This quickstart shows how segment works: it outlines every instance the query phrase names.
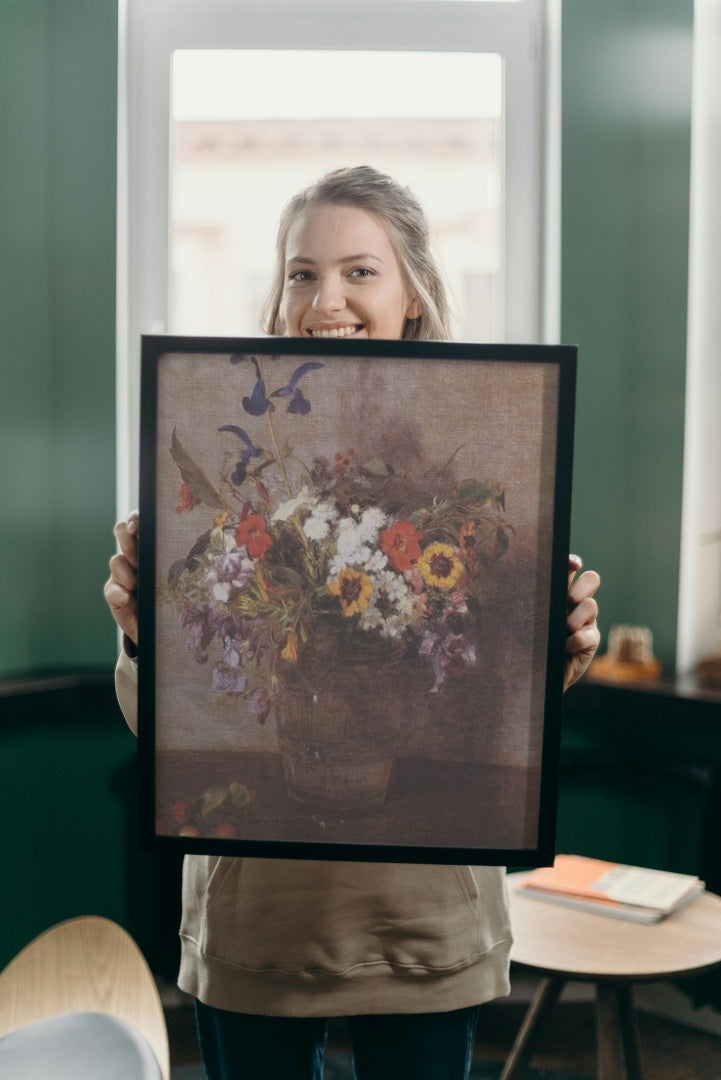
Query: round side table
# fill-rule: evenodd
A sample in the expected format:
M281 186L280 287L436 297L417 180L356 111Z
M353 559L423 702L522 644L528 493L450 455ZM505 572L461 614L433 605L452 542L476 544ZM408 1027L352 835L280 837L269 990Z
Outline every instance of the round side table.
M513 936L512 961L542 976L501 1075L501 1080L520 1080L530 1062L534 1041L542 1022L553 1007L567 981L594 982L596 993L596 1024L599 1080L643 1080L632 994L632 984L696 975L721 965L721 898L707 891L658 923L644 924L591 913L524 896L516 887L526 874L511 873L508 880Z

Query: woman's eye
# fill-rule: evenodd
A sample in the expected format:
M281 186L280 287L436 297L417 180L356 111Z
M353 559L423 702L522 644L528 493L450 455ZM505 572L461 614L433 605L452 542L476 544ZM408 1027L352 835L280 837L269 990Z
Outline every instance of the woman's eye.
M369 277L374 276L374 271L367 267L358 267L351 270L350 275L352 277L361 278L365 278Z
M311 280L311 273L307 270L300 270L289 273L289 281L299 283L304 283Z

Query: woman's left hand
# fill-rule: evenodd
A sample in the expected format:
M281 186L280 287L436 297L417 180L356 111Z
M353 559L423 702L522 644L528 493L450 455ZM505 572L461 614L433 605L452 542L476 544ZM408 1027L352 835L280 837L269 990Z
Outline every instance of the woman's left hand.
M563 687L564 691L580 679L590 665L600 642L600 633L597 626L598 607L594 596L601 583L600 576L594 571L587 571L575 577L582 567L582 560L577 555L569 555L568 587L568 606L566 647L567 655Z

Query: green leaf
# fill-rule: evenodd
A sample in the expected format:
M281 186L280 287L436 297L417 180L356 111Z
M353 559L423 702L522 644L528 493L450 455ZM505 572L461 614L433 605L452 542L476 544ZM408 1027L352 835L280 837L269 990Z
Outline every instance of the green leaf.
M239 809L244 809L248 807L251 801L251 793L247 786L237 781L230 783L229 788L232 802L235 807Z
M201 798L200 812L202 817L207 817L222 806L228 797L229 792L227 788L215 787L206 791Z
M471 502L479 504L495 502L503 506L505 499L505 493L502 485L492 481L482 481L474 479L466 479L459 481L457 487L457 496L463 502Z
M374 459L363 464L362 469L366 475L377 477L386 477L394 475L394 469L387 463L380 459Z
M176 587L182 575L187 568L187 562L184 558L175 561L171 566L168 572L167 579L168 585L172 588Z
M183 480L195 498L213 508L223 509L225 505L221 497L203 471L193 460L183 446L174 428L172 437L171 454L180 471Z

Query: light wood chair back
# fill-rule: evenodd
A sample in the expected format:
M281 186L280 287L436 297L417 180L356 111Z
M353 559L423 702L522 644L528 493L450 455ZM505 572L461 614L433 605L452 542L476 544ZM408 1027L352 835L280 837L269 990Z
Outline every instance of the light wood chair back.
M144 1034L155 1054L164 1080L169 1080L170 1071L168 1037L164 1013L154 978L141 951L130 935L113 921L97 916L81 916L55 925L30 942L0 973L0 1037L36 1021L75 1012L97 1012L116 1017L132 1025Z

